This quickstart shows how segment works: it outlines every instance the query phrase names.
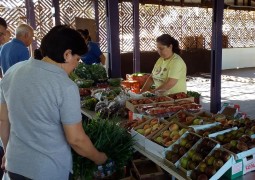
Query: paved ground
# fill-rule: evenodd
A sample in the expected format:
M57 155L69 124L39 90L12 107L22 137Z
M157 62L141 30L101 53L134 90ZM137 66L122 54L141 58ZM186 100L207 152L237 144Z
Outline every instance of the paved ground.
M222 85L221 91L222 103L227 102L235 104L239 104L241 108L241 111L246 112L251 118L255 118L255 68L243 68L245 69L240 69L226 70L222 71L222 82L221 87ZM188 90L196 91L202 93L201 103L204 109L209 110L210 108L210 89L211 83L210 76L206 77L191 77L189 81L187 82Z

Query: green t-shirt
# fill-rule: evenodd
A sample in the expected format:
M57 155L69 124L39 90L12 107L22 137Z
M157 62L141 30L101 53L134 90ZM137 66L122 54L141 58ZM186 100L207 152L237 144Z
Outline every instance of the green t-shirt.
M177 79L178 80L175 86L168 90L165 94L172 94L180 92L185 92L185 94L187 90L186 87L186 71L187 71L185 62L183 60L180 56L174 53L172 57L170 59L164 60L164 58L160 57L157 61L153 68L152 75L156 88L158 87L162 84L169 78Z

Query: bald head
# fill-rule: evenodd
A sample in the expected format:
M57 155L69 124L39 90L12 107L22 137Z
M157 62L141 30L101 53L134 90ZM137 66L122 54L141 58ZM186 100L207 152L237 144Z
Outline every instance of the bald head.
M27 46L29 46L32 42L34 34L34 31L32 27L26 24L21 24L16 28L15 33L16 38L20 40Z

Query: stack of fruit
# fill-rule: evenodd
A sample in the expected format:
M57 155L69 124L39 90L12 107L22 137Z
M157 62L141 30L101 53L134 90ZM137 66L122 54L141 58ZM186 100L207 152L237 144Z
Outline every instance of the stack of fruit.
M136 129L137 132L145 136L148 136L152 134L152 133L156 133L159 130L163 128L166 124L162 122L155 118L153 119L152 119L146 122L147 123L143 125L143 127Z
M251 128L253 129L249 128L242 127L236 130L237 129L235 129L225 133L221 134L219 134L215 137L212 137L221 144L223 145L224 144L228 143L233 140L237 140L243 136L246 135L250 136L254 134L255 133L253 128Z
M171 162L174 163L175 163L196 143L200 138L199 136L193 133L186 132L188 133L183 134L187 136L181 136L184 137L180 139L167 151L166 152L166 159Z
M241 152L246 151L250 149L255 148L255 141L254 137L253 139L248 135L244 135L237 140L231 140L230 143L228 143L222 146L225 148L236 154L240 153Z
M181 169L185 171L190 170L194 170L198 165L212 150L217 144L216 142L208 138L205 138L200 141L202 142L198 142L198 144L191 148L185 156L181 158L180 163Z
M203 161L199 163L198 167L194 170L192 171L190 176L192 180L203 179L208 179L212 177L231 157L230 153L223 149L215 149L211 154L206 157Z
M231 126L227 126L220 124L216 125L217 124L210 126L211 127L196 130L196 133L202 136L207 137L208 137L209 134L213 134L213 133L225 130L231 128Z
M159 144L164 146L167 147L173 144L176 140L180 138L180 136L184 134L188 129L184 127L180 127L177 123L171 123L169 126L169 128L164 130L165 131L162 131L160 135L156 137L153 137L153 141L154 141Z

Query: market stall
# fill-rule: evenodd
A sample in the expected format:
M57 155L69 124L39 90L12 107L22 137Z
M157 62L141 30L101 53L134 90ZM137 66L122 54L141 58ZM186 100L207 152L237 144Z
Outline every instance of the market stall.
M167 95L147 93L139 94L135 94L136 90L137 84L144 82L144 78L136 78L123 81L112 80L108 81L103 88L94 85L86 89L91 93L82 96L81 103L82 106L81 111L84 116L90 119L94 119L97 117L110 121L116 117L120 120L117 124L121 124L121 128L125 127L126 131L130 133L134 141L133 148L145 156L167 172L174 178L181 179L229 179L240 176L254 170L255 159L254 158L255 150L254 145L255 121L246 117L239 111L240 107L238 105L224 104L218 114L213 114L203 109L202 106L194 102L194 98L199 96L197 92L180 93ZM118 87L118 92L115 91Z

